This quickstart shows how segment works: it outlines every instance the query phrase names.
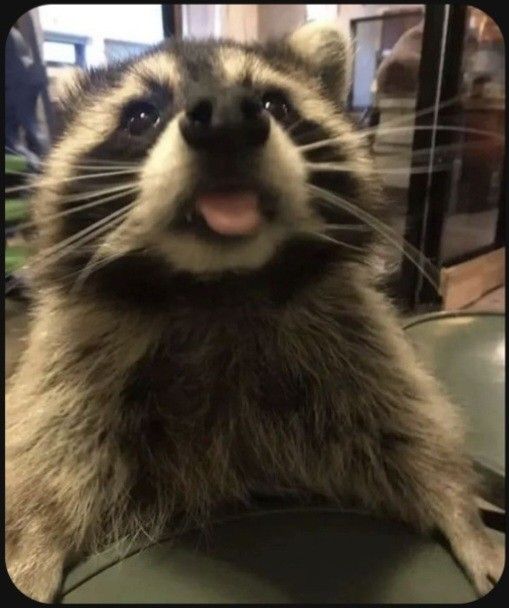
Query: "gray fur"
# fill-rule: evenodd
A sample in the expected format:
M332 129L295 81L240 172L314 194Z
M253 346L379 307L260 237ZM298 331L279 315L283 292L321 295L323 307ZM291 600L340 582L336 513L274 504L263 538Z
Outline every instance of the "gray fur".
M205 524L225 506L248 505L253 492L287 493L299 499L317 495L338 504L400 519L424 532L441 531L481 594L487 592L502 570L503 554L485 532L474 501L476 484L470 460L463 454L463 428L457 411L423 368L405 339L394 310L379 289L367 257L335 258L305 279L298 278L307 258L289 258L275 276L254 269L232 279L223 277L178 283L170 271L164 303L122 298L118 302L104 292L108 279L76 295L54 277L40 274L28 346L10 386L7 411L7 565L15 585L28 597L49 602L57 595L64 564L123 538L156 537L166 530ZM376 190L359 177L362 204L375 206ZM55 190L42 188L37 201L40 207L57 205ZM125 280L136 282L128 267L119 266ZM329 119L345 131L346 124L332 115Z

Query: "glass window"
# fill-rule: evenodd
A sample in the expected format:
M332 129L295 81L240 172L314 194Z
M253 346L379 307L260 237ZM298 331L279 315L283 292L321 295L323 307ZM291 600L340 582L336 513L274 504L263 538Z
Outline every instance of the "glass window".
M488 15L473 7L468 7L462 62L461 100L458 111L451 117L461 134L456 138L455 152L453 159L452 181L441 242L441 257L444 264L451 264L493 246L495 241L500 206L505 144L503 137L505 130L505 50L503 37L497 25Z
M160 42L164 37L163 33L162 10L160 4L86 5L63 5L47 4L38 8L41 26L44 34L72 37L87 37L84 57L85 67L92 67L142 51L150 45ZM54 61L50 56L44 56L45 62Z
M105 56L107 62L121 61L133 56L138 55L150 48L151 45L121 41L111 40L105 39L104 43L105 47Z
M341 6L340 14L347 12L354 45L354 59L349 106L350 112L361 128L366 130L366 139L370 146L377 174L384 189L384 193L389 212L387 220L401 238L405 231L412 163L415 112L423 35L424 11L422 5L405 6L401 5L361 5L363 10L358 9L354 14L352 7ZM385 259L379 262L398 275L403 256L397 248L387 248Z
M43 50L44 57L46 62L52 64L67 64L72 65L76 63L76 53L74 44L70 43L60 42L44 41Z

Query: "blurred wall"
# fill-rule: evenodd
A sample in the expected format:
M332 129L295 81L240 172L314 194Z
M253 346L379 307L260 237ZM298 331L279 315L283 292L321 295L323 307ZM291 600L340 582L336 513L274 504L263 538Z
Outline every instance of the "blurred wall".
M198 38L219 37L231 38L242 42L261 41L282 36L292 31L307 21L307 4L286 4L282 5L274 4L229 4L225 5L213 4L206 5L202 4L182 5L183 31L184 37Z
M283 5L273 4L258 5L258 39L263 42L271 38L278 38L291 32L307 21L307 6L304 4L287 4Z
M250 4L232 4L230 5L223 5L222 22L223 25L222 32L223 37L231 38L243 42L258 40L259 22L259 9L260 5Z
M183 37L190 38L206 38L219 35L222 33L217 31L218 12L220 15L222 5L208 4L182 4L182 31Z

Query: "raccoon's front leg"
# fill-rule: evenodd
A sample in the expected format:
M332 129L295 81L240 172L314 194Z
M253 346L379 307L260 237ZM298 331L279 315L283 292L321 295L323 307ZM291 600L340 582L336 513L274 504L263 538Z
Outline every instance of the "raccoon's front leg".
M482 521L476 501L477 483L472 464L465 452L463 423L459 412L442 393L437 383L422 367L390 310L386 307L386 316L372 314L364 329L363 351L355 359L364 382L356 407L363 419L363 429L352 428L350 442L356 458L352 460L351 478L359 489L359 501L378 512L388 512L424 531L438 530L446 537L453 552L481 595L487 593L501 576L504 564L504 548L495 542ZM376 304L383 310L385 304L380 298Z
M25 594L40 601L50 601L57 594L66 562L105 545L107 533L117 538L116 533L126 512L132 475L123 453L119 448L116 434L121 408L120 396L127 372L145 352L155 333L142 322L117 314L99 313L88 303L45 303L34 322L27 347L6 397L6 558L8 571L16 586Z
M128 471L112 450L107 450L83 437L81 446L75 446L71 441L56 448L53 454L42 451L31 454L27 451L7 462L6 489L6 560L7 570L16 587L26 595L39 601L50 602L58 595L64 568L71 562L97 548L103 547L106 522L120 526L120 521L115 520L115 513L127 513L122 490L128 486ZM39 468L30 465L36 455L39 459Z
M25 595L40 602L51 603L57 595L61 585L63 569L68 557L68 551L63 543L57 540L58 530L47 530L38 516L34 513L33 519L26 522L24 530L20 532L16 531L7 522L6 537L6 565L9 576L16 587Z
M494 540L482 521L475 498L475 486L472 482L473 476L469 471L470 465L432 441L427 444L424 436L413 437L402 430L394 437L385 437L383 447L373 449L380 454L379 466L369 473L376 482L370 487L370 494L362 497L368 507L374 505L377 511L384 511L399 518L424 532L439 531L445 536L453 553L473 583L480 595L486 594L498 582L504 567L505 553L503 545ZM389 448L388 442L394 442ZM423 426L428 421L422 420ZM423 434L427 432L424 427Z
M459 506L462 498L458 497L454 502L456 506L454 510L443 517L442 523L436 522L438 526L447 538L454 554L472 581L481 596L489 592L501 577L505 562L505 549L503 545L492 538L485 527L475 506L471 504L464 509Z
M104 546L106 525L118 511L127 512L121 498L122 488L129 483L122 462L115 460L114 454L102 451L97 445L95 454L90 453L88 460L82 455L74 460L72 450L79 453L79 449L70 444L60 451L61 463L57 462L56 457L45 463L45 453L40 453L40 470L29 470L25 463L20 467L15 461L7 463L6 496L6 562L7 570L15 586L26 595L41 602L50 602L58 595L64 569L73 562L94 550ZM112 521L111 525L120 525L120 521ZM108 459L111 466L106 465Z
M52 463L52 475L44 464L45 454L39 453L41 471L27 470L26 453L19 457L7 460L6 476L5 556L7 571L14 585L25 595L40 602L52 602L59 592L64 568L84 550L87 536L97 519L96 513L89 505L97 505L99 498L93 484L83 485L82 481L87 471L76 467L77 480L65 473L65 464ZM60 470L64 473L60 479L58 475ZM62 451L62 459L67 456Z
M23 436L19 427L9 429L6 471L6 566L11 579L21 592L37 601L48 602L54 599L59 590L64 567L72 560L100 544L105 518L121 503L123 489L129 485L125 466L114 450L102 445L100 435L81 433L79 437L51 420L51 424L42 424L40 419L37 425L28 428L30 432Z

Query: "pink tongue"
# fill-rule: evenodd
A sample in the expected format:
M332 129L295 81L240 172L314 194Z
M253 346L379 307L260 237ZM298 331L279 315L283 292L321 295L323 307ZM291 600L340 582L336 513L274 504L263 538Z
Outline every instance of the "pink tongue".
M262 217L259 210L259 203L258 198L254 193L246 192L238 192L236 193L228 193L206 194L200 196L197 201L197 208L210 228L217 233L225 235L245 235L249 234L258 228L262 222Z

